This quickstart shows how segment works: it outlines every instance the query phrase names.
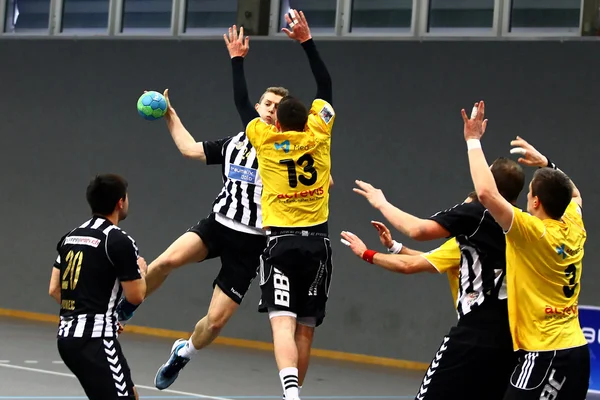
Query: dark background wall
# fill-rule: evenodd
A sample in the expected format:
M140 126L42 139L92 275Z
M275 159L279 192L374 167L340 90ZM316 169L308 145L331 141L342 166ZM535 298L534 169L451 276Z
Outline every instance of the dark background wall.
M568 172L582 191L589 237L580 303L600 305L600 296L593 286L600 276L596 246L600 220L597 203L598 86L599 44L591 42L480 42L336 41L318 40L318 46L334 78L334 105L338 115L333 138L333 174L335 182L330 205L335 270L327 320L318 333L314 347L428 362L442 336L456 320L445 276L398 276L361 261L339 242L339 231L348 229L362 236L372 247L381 248L369 221L382 217L351 189L357 177L383 189L390 202L423 218L462 200L471 189L460 111L480 99L487 100L488 131L483 142L488 160L508 154L510 138L521 134ZM88 180L95 173L112 171L124 174L130 181L131 213L121 226L137 240L143 255L150 262L185 230L208 213L221 184L219 169L182 158L162 121L146 122L138 116L134 105L142 91L169 88L173 104L196 140L215 139L242 129L233 105L229 59L223 41L0 40L1 64L0 204L2 208L0 307L52 313L58 309L46 293L57 241L62 234L89 217L84 194ZM189 331L206 310L219 263L215 260L178 270L136 314L135 324ZM251 41L251 49L245 65L251 94L256 100L268 85L285 85L308 103L316 88L301 47L290 41ZM270 331L266 317L256 312L259 290L255 283L241 309L222 333L227 336L270 341ZM397 234L397 239L421 250L429 250L441 242L413 243Z

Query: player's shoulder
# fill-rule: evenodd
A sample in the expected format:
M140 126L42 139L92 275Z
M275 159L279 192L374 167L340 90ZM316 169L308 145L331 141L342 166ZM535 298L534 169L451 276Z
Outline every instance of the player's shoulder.
M317 116L322 119L325 124L329 124L335 116L335 111L332 105L328 102L322 99L315 99L312 103L310 113Z

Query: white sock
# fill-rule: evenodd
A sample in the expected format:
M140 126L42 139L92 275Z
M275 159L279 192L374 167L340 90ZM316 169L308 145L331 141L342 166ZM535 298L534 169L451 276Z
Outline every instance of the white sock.
M298 394L300 395L302 388L302 386L299 386L298 389ZM283 400L286 400L285 391L282 397Z
M178 350L177 355L189 359L199 351L195 348L190 338L187 342L182 348Z
M287 400L294 400L299 397L298 376L298 369L293 367L289 367L281 370L279 373L280 378L284 392L284 395Z

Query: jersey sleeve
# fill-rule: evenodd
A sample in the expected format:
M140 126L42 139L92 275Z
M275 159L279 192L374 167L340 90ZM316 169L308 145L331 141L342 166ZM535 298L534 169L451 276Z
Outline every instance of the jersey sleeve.
M224 144L230 139L228 137L214 141L203 141L203 147L206 158L206 165L223 164L224 162Z
M332 131L333 126L335 119L335 112L331 104L321 99L315 99L312 104L309 114L308 123L310 130L318 132L330 136Z
M574 223L579 226L584 227L584 225L582 215L582 209L580 205L576 202L572 200L565 211L564 216L569 219Z
M270 134L276 132L276 126L270 125L263 121L259 118L256 118L250 122L246 128L246 135L248 139L254 148L258 151L264 142L266 137Z
M117 277L120 281L130 281L140 279L141 275L137 262L138 256L138 250L134 240L127 235L119 231L109 233L107 240L107 254L116 269Z
M63 243L67 235L66 233L65 235L61 237L61 238L57 243L56 247L57 257L54 262L53 266L60 269L61 265L61 260L60 251Z
M483 217L482 211L485 209L480 204L474 203L462 203L451 208L437 213L430 217L428 219L435 221L443 227L450 233L450 237L455 237L461 235L470 235L476 230L479 223Z
M529 242L541 239L545 233L545 224L538 218L533 216L526 212L524 212L518 208L513 206L513 220L509 229L506 233L506 237L519 247L520 242L524 245Z
M460 249L456 239L453 238L448 240L439 247L421 255L437 269L439 273L443 273L457 269L460 263L461 257Z

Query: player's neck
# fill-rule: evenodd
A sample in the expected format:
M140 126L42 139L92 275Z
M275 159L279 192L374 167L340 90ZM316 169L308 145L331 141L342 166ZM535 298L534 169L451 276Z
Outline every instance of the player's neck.
M541 220L544 221L542 220L554 219L547 215L542 206L539 209L535 210L536 211L532 214Z
M95 214L92 216L96 217L103 218L109 221L114 225L117 226L119 221L118 214L117 212L114 213L109 215L105 215Z

